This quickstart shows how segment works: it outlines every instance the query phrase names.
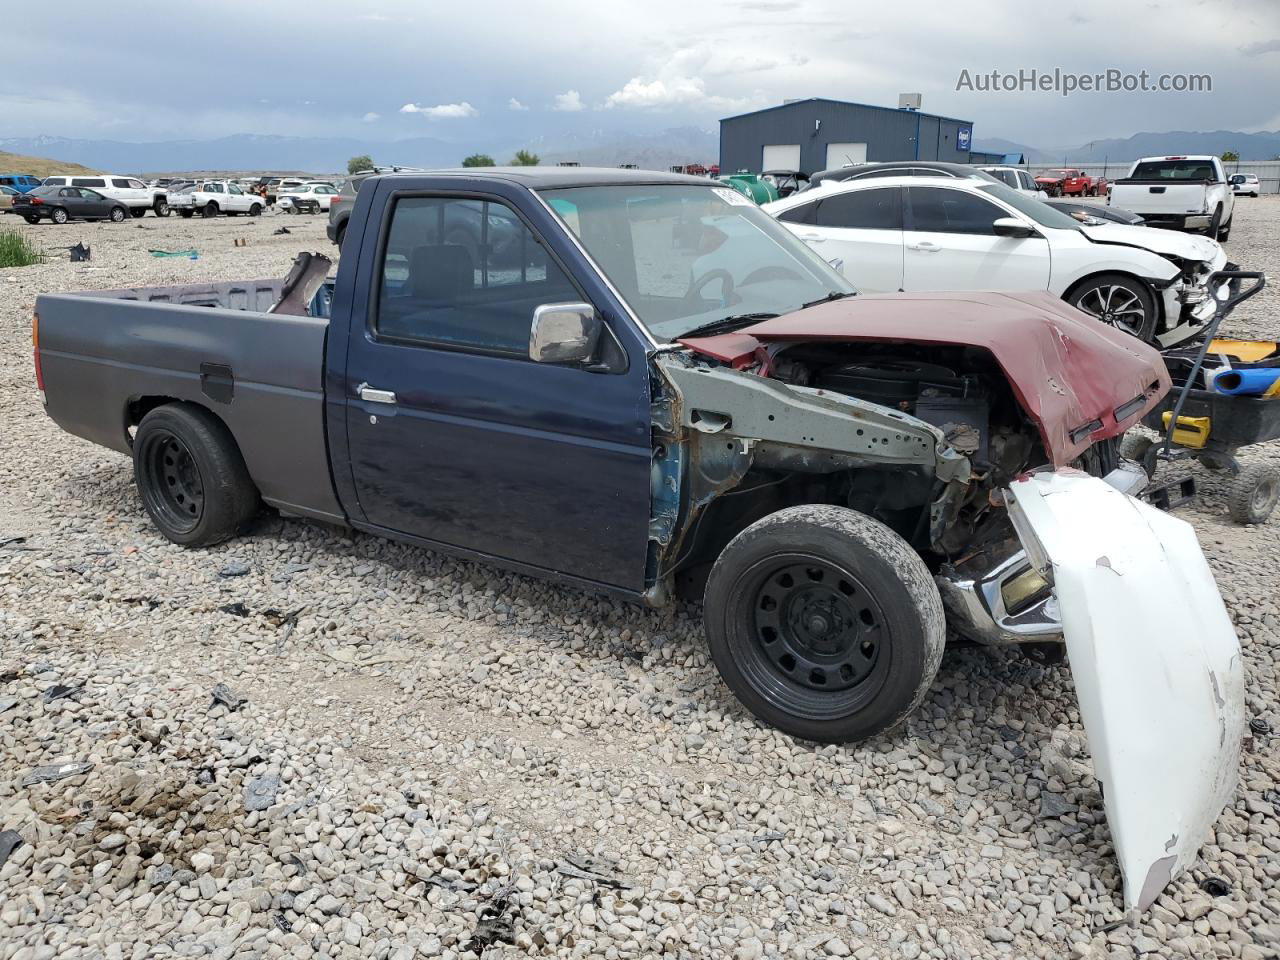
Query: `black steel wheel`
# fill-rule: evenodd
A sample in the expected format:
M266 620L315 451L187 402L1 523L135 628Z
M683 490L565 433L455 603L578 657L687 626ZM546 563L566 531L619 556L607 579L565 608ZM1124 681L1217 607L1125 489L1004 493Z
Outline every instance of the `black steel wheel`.
M213 202L209 202L202 210L202 215L206 218L212 218L217 216L219 211L217 204Z
M1074 306L1107 324L1144 341L1151 341L1155 335L1158 316L1154 299L1143 283L1133 278L1118 274L1102 274L1087 279L1075 287L1065 299Z
M137 448L138 461L144 474L141 491L150 513L163 515L165 527L183 533L189 532L198 525L204 514L205 498L203 481L198 467L190 450L181 438L163 427L149 432Z
M176 403L159 406L141 420L132 441L135 478L145 509L161 533L172 542L187 546L208 546L240 533L256 513L259 503L258 493L232 436L223 423L205 409L194 405Z
M745 529L724 549L708 580L704 612L712 656L727 685L757 717L797 737L829 743L861 740L893 727L920 704L937 669L945 639L945 623L940 598L926 566L905 541L879 522L849 509L826 505L807 505L779 511Z

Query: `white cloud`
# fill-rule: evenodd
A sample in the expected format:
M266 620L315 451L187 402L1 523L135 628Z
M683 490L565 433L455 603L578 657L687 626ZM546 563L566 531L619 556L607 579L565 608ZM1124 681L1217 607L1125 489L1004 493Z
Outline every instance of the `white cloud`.
M421 114L434 119L446 119L470 117L476 115L478 111L468 102L464 101L459 103L443 104L425 107L410 103L401 107L399 112L410 114Z
M553 103L552 109L561 112L578 112L585 109L585 105L582 101L579 92L572 89L556 96Z
M607 98L604 105L605 109L621 108L638 109L668 109L680 107L692 107L719 111L744 108L754 103L757 97L735 98L709 94L702 79L698 77L672 75L650 79L640 76L634 77Z
M509 110L518 112L527 111L529 107L516 98L512 97L508 101L507 105Z
M362 122L369 123L375 122L382 117L379 113L370 111L363 115Z

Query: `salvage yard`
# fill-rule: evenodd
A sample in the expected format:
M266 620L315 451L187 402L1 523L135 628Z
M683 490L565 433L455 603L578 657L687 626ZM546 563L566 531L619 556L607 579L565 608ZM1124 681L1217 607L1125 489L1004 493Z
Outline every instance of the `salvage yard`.
M187 551L164 540L144 514L126 458L63 434L43 413L31 373L30 314L37 293L282 276L300 249L333 254L320 217L196 220L145 218L127 224L28 225L0 217L47 247L50 263L0 272L0 831L0 858L0 959L197 956L386 958L544 956L1067 958L1280 956L1280 709L1280 518L1255 528L1228 521L1224 479L1192 464L1202 497L1177 512L1195 525L1243 644L1251 734L1242 755L1240 788L1197 861L1134 926L1123 921L1120 879L1067 665L1039 665L1013 651L951 648L923 707L892 734L849 748L800 743L754 720L725 689L708 657L697 609L662 614L391 542L264 512L249 536L208 550ZM1280 278L1280 197L1239 201L1228 258ZM1280 338L1280 280L1230 317L1227 334ZM93 251L88 263L69 263L65 248L80 240ZM1276 447L1244 450L1242 460L1280 460ZM147 251L191 249L199 259L153 258ZM34 769L80 762L31 785Z

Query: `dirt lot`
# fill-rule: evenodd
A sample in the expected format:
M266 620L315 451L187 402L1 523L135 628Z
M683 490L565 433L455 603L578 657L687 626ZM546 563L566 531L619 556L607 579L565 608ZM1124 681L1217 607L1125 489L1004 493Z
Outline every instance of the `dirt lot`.
M278 217L27 227L55 256L48 265L0 272L0 827L24 838L0 869L0 958L279 957L591 956L770 957L1273 957L1280 948L1280 765L1273 736L1261 732L1245 745L1241 787L1194 866L1136 925L1126 924L1099 789L1086 758L1069 667L1036 665L1014 652L951 650L922 710L893 735L849 749L799 744L753 721L726 692L708 660L695 608L659 614L384 541L265 514L250 537L208 551L186 551L161 540L144 516L126 459L63 434L44 416L32 382L28 319L37 292L281 275L298 249L330 250L320 218ZM1253 529L1228 522L1221 478L1189 466L1201 479L1202 499L1178 512L1197 527L1245 647L1249 713L1279 731L1280 517ZM1280 198L1240 201L1229 256L1280 278ZM1280 337L1280 289L1271 288L1240 311L1232 332ZM69 759L93 766L52 784L21 785L31 769ZM93 261L72 265L59 248L84 240ZM147 250L189 248L199 260L154 259ZM1247 454L1280 462L1274 446Z

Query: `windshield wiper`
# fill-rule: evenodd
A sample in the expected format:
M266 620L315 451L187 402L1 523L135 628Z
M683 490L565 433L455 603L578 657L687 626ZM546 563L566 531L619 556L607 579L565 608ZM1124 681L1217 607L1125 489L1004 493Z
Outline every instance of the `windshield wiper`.
M762 320L775 318L780 314L769 312L757 312L732 315L697 326L680 334L678 340L696 336L705 336L729 332Z
M851 291L832 291L823 297L802 304L798 309L804 309L825 303L842 299L856 295L856 293Z

